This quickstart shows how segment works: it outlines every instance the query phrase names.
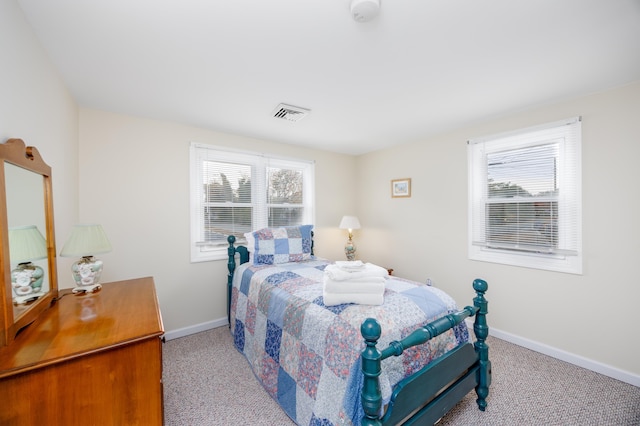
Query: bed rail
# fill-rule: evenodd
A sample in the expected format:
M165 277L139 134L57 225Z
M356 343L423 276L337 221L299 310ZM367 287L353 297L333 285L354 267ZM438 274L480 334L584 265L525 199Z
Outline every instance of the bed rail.
M491 366L488 357L488 346L485 341L488 335L488 327L486 321L488 301L483 297L488 287L484 280L477 279L472 283L476 294L473 307L469 305L460 311L442 317L413 332L403 340L391 342L388 347L381 351L375 346L381 335L381 327L375 319L369 318L362 323L361 332L366 344L361 356L364 379L361 400L365 414L360 425L367 426L378 426L384 423L396 424L398 418L404 419L406 415L420 416L422 422L427 418L432 423L436 421L464 395L475 386L478 397L476 401L480 410L484 411L487 405L486 400L490 383ZM400 356L407 348L422 344L456 326L470 316L475 316L474 329L476 340L473 351L470 344L466 344L439 359L411 377L408 382L399 384L394 392L394 396L406 387L408 395L415 394L411 389L416 387L410 380L420 380L421 384L429 383L429 377L433 377L433 370L439 369L442 385L435 388L433 401L420 402L420 396L408 402L404 401L397 408L401 413L393 413L394 404L390 403L384 416L380 416L382 405L382 396L379 383L382 361L391 356ZM453 384L441 391L452 379ZM425 379L427 373L432 375Z

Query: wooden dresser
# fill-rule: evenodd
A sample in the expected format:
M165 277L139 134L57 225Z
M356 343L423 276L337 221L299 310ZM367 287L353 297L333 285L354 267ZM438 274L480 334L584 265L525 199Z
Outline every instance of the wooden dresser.
M61 290L58 301L18 335L12 344L0 349L0 425L163 425L162 356L162 343L163 327L153 279L148 277L103 284L102 289L94 294L75 295L69 290Z

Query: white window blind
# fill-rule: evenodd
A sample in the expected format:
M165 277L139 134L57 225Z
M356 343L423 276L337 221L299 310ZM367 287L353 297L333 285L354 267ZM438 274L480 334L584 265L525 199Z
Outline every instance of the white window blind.
M514 132L471 140L468 147L469 169L469 255L471 259L568 272L581 273L581 122L578 117Z
M193 143L191 147L191 202L192 220L191 231L192 261L221 259L226 257L228 244L226 238L233 234L239 242L244 242L244 233L266 227L313 224L314 184L314 164L310 161L285 159L253 153L232 151L212 146Z

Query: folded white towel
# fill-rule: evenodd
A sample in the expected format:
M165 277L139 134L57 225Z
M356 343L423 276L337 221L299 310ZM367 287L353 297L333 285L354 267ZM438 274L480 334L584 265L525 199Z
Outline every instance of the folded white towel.
M385 279L381 277L365 277L341 281L332 280L328 275L323 275L323 291L330 293L376 294L383 294L385 287Z
M333 280L340 281L366 277L384 277L388 276L388 271L384 268L370 263L366 263L364 269L351 272L343 269L334 264L327 265L324 272Z
M324 306L333 306L342 304L351 303L366 305L382 305L384 300L383 294L374 294L352 293L324 293L323 296Z
M365 264L362 261L358 260L356 261L337 261L336 260L335 265L342 269L346 271L353 271L362 270L365 268Z

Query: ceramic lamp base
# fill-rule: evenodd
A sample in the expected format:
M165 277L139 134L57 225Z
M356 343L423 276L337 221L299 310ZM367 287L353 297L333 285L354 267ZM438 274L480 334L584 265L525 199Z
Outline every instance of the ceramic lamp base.
M77 288L88 288L99 284L99 282L103 267L103 262L100 260L92 256L85 256L72 265L72 275Z
M345 253L347 260L351 261L355 260L355 257L356 247L352 240L353 239L349 239L345 245Z
M13 291L15 295L13 299L15 304L21 304L26 303L31 300L35 300L44 294L41 290L43 285L44 269L30 262L25 262L19 264L16 268L11 271L11 279Z

